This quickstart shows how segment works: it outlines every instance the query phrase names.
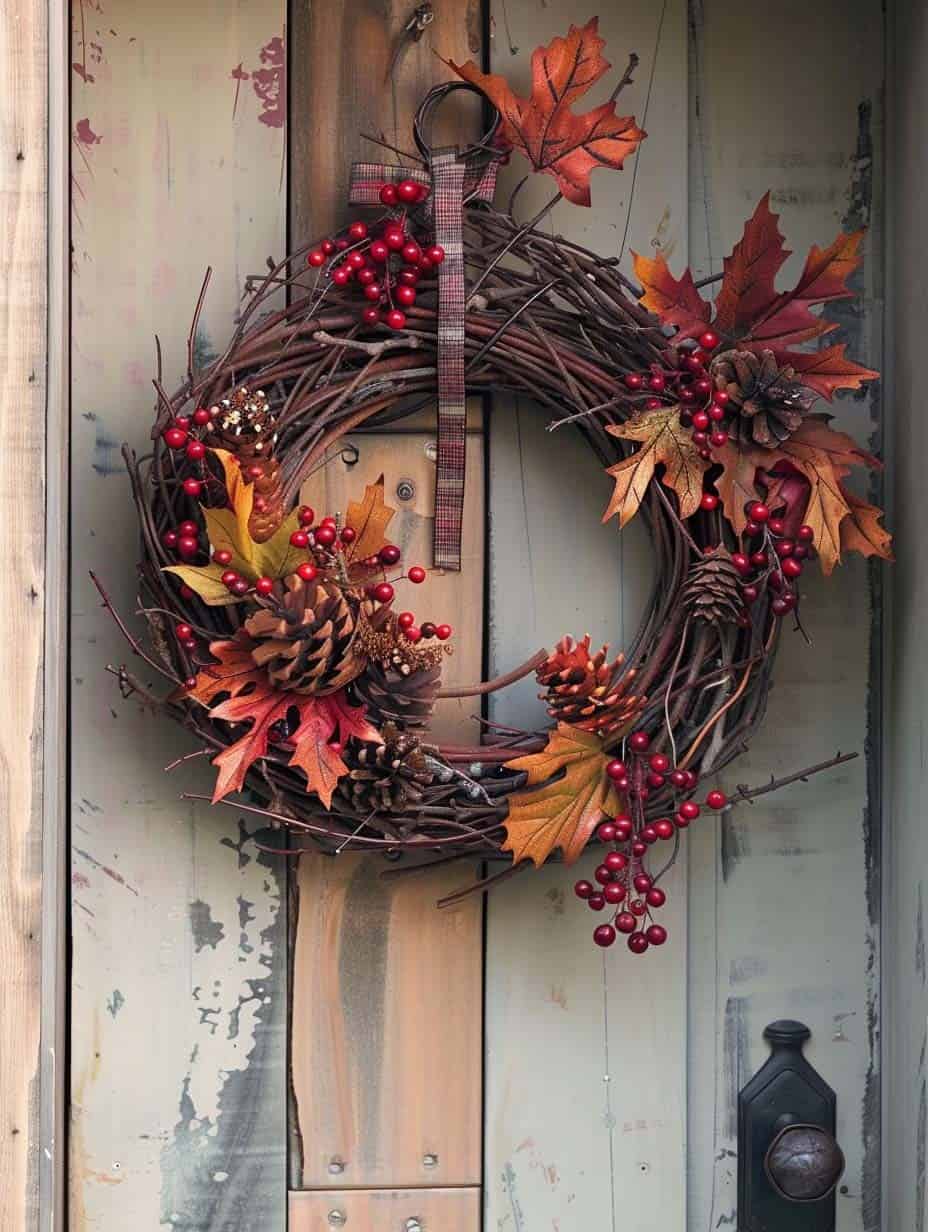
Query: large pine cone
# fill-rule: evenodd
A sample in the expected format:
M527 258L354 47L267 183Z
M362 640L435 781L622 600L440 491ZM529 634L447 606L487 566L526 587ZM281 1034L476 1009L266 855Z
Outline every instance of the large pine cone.
M729 350L718 355L712 362L711 372L716 388L729 394L729 407L737 411L737 435L741 442L773 449L791 436L801 425L815 400L815 395L795 380L795 370L789 366L779 367L772 350L764 350L759 355L749 351Z
M257 665L266 667L271 680L276 687L304 694L327 694L342 688L358 675L364 665L364 659L355 649L355 640L360 618L358 599L329 581L305 582L295 574L286 579L284 596L271 596L268 605L245 620L245 630L256 642L251 656Z
M393 724L387 723L382 731L384 744L369 742L352 742L343 755L349 766L349 774L340 778L336 791L360 816L375 812L401 813L422 800L423 790L434 780L418 738L414 735L402 732Z
M736 623L744 607L740 589L740 577L726 548L721 546L706 554L692 566L681 595L684 606L694 617L711 624L726 625Z
M590 650L591 638L588 634L576 645L571 637L564 637L537 672L537 680L546 690L538 696L546 702L548 714L555 719L601 735L609 734L631 723L646 699L629 694L629 690L636 674L634 670L623 672L624 654L608 661L608 645L591 656Z
M357 700L366 704L368 719L381 729L385 723L394 723L403 731L425 729L430 722L441 679L440 666L427 666L404 671L407 665L383 664L372 659L367 663L363 672L352 682L352 692Z

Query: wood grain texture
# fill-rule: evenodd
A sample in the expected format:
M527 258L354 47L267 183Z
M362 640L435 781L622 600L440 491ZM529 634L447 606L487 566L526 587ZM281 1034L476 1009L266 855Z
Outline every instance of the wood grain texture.
M422 1232L473 1232L479 1228L480 1210L480 1193L478 1189L432 1189L428 1190L349 1190L321 1192L295 1192L290 1195L290 1232L329 1232L333 1226L342 1226L349 1232L413 1232L409 1220L417 1221ZM344 1217L344 1224L333 1223L331 1217L336 1211Z
M302 856L297 879L299 918L294 947L291 1066L302 1153L302 1174L294 1178L297 1188L323 1188L338 1185L391 1188L479 1184L480 1179L482 927L482 905L478 894L440 911L435 899L467 884L475 867L455 864L430 873L383 880L378 874L395 866L376 857L345 854L336 857Z
M232 8L216 0L192 6L177 0L149 7L125 0L84 1L73 8L72 136L74 233L73 432L73 810L72 899L73 923L71 1185L70 1220L74 1232L127 1226L283 1232L286 1220L285 1026L286 1010L285 888L281 862L258 851L234 812L179 803L182 789L203 790L212 773L194 763L167 778L161 768L192 746L179 728L119 697L103 667L126 660L128 651L102 609L86 574L94 567L128 617L135 610L136 533L119 453L122 440L144 450L152 421L155 332L162 340L166 386L174 389L184 373L187 331L206 265L215 269L195 349L202 362L224 344L231 328L245 277L285 248L283 45L285 6L275 0Z
M47 139L46 132L47 12L44 3L29 2L4 6L0 15L0 92L4 121L0 138L0 423L5 463L0 480L0 520L6 552L0 580L0 645L4 650L4 686L0 700L0 960L3 972L0 994L0 1105L4 1110L0 1139L0 1207L10 1232L31 1232L39 1227L40 1117L40 1012L42 979L43 685L45 491L42 477L45 463L47 256Z
M605 954L591 943L595 918L571 894L574 879L590 875L596 862L591 854L572 869L559 865L523 874L490 894L488 908L486 1085L486 1227L496 1230L602 1228L614 1225L639 1232L685 1227L686 969L687 941L685 868L674 869L662 918L671 936L666 949L636 960L620 945ZM622 648L633 635L652 577L647 535L635 521L622 532L599 523L612 485L586 442L567 427L546 434L551 415L526 403L494 399L490 423L490 672L503 671L567 632ZM607 96L634 49L642 59L632 87L618 100L621 114L634 114L651 135L623 173L594 172L590 211L560 203L551 217L551 229L607 255L658 248L674 263L685 261L687 237L685 3L657 5L640 0L601 11L600 29L616 73L590 96L594 103ZM494 5L493 69L525 85L532 49L586 16L562 3ZM491 716L502 722L533 728L545 719L531 679L492 698ZM528 218L553 195L554 181L536 175L520 194L519 215ZM515 157L507 172L510 188L526 170Z
M885 913L884 1054L886 1070L885 1167L886 1186L883 1227L924 1231L928 1223L926 1160L928 1153L928 978L926 942L928 881L928 830L924 822L926 696L928 692L928 663L923 651L924 613L928 604L928 574L920 530L928 436L922 405L925 330L928 322L923 261L913 260L913 237L920 233L928 174L921 115L928 104L928 10L919 2L896 4L892 31L890 91L890 225L889 270L894 324L886 402L892 407L890 473L894 481L894 529L897 535L897 563L890 578L892 597L885 642L891 673L884 738L890 782L886 856Z
M364 133L378 137L403 150L414 150L411 123L418 105L430 87L449 76L438 56L459 60L473 57L479 61L482 53L481 0L433 0L433 20L417 43L410 42L403 32L416 6L403 0L357 0L349 5L298 0L292 7L291 162L290 223L293 246L311 240L344 221L351 163L358 159L395 162L398 156L362 137ZM441 112L435 137L446 143L462 141L472 135L475 111L450 108Z
M756 782L844 750L868 751L872 758L773 795L723 818L722 825L695 828L690 846L691 930L689 1069L691 1228L729 1226L736 1204L734 1092L768 1055L762 1028L775 1017L801 1018L814 1031L807 1055L838 1093L838 1137L849 1162L837 1203L839 1232L914 1226L911 1222L880 1223L879 970L880 843L877 746L880 732L867 724L879 705L878 657L874 657L880 574L854 557L826 581L811 573L804 588L803 621L813 644L790 632L784 636L768 712L748 754L725 775L726 784ZM882 368L882 139L883 41L881 4L866 0L809 7L797 0L776 7L705 0L693 8L692 164L691 251L696 279L717 271L757 201L767 188L793 256L782 272L783 286L798 273L810 243L828 244L839 230L868 226L864 266L854 280L861 299L833 305L830 314L854 358L873 368ZM836 426L880 450L880 386L835 401Z
M328 455L328 461L304 486L301 498L319 513L345 510L349 500L361 498L365 485L385 476L385 501L397 511L388 529L389 538L403 550L400 572L419 562L429 569L425 583L415 585L401 580L397 584L396 610L413 610L419 621L449 622L454 626L453 653L444 658L443 685L478 682L482 668L484 549L484 515L483 438L478 432L467 435L467 480L462 541L462 571L455 573L430 568L433 536L435 476L435 434L417 433L400 435L383 433L348 437ZM479 715L479 698L446 699L438 703L428 740L471 745L479 744L481 730L473 715ZM344 449L357 450L357 461L346 466Z

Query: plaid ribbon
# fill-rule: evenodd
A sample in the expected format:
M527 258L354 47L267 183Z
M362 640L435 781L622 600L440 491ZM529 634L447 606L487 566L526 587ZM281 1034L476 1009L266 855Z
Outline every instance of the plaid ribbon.
M464 199L492 200L495 188L497 165L496 160L475 167L460 158L453 147L432 152L429 171L370 163L353 164L348 200L355 205L380 205L379 192L383 185L409 178L431 189L423 207L433 222L435 241L445 250L445 258L438 268L438 430L433 554L435 567L455 571L461 570L461 541L465 480L466 436L465 377L465 279L462 230Z

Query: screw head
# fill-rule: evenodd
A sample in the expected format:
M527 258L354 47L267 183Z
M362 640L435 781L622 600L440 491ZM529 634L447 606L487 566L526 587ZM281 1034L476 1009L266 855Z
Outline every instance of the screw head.
M426 1168L434 1168L439 1164L439 1159L437 1155L432 1153L426 1153L423 1157L423 1166Z
M328 1173L332 1175L339 1175L343 1173L345 1169L345 1163L341 1158L336 1156L331 1159L327 1167Z
M347 1222L347 1217L343 1211L337 1208L329 1211L328 1216L328 1222L331 1227L343 1227Z
M409 479L401 479L398 483L396 489L396 495L398 499L407 502L413 499L416 491L414 483Z

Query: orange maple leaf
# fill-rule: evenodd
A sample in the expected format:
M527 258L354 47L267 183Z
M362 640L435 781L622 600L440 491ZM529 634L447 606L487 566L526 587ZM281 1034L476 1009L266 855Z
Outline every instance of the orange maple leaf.
M527 788L514 792L509 798L509 811L505 824L507 836L502 849L512 852L514 863L529 858L538 868L557 847L561 847L566 864L572 864L580 855L602 817L617 812L619 805L617 793L605 773L607 759L598 736L562 723L550 734L545 750L507 762L507 768L527 772Z
M751 219L746 223L743 235L723 263L724 275L716 301L715 330L728 335L741 335L749 331L752 324L773 304L777 297L774 282L775 276L791 253L783 247L783 238L777 226L778 217L769 210L769 191L760 201Z
M349 501L344 524L355 531L356 537L345 552L346 559L351 562L359 562L368 557L375 556L386 543L386 530L395 513L394 509L386 504L384 498L384 477L381 473L376 483L367 485L361 502Z
M894 559L891 547L892 537L879 523L884 514L882 510L865 502L842 486L842 493L850 511L841 523L840 532L842 551L856 551L866 557L877 556L890 561Z
M679 280L674 278L663 255L659 253L652 259L633 252L634 270L645 291L639 301L665 324L676 327L678 340L697 336L706 329L711 315L711 305L702 298L694 282L691 271L687 268Z
M265 670L256 665L251 654L254 642L243 632L234 639L210 643L210 652L217 662L201 669L192 688L177 694L207 707L214 718L237 724L250 723L248 732L212 759L219 771L213 796L213 804L243 787L250 768L267 753L271 728L292 709L298 712L299 724L287 742L294 750L289 764L300 768L306 774L308 791L315 793L328 809L337 780L349 770L340 756L341 746L349 737L381 743L380 733L365 719L365 708L351 706L342 691L320 697L273 689Z
M602 520L618 515L620 527L625 525L637 511L658 464L663 466L662 482L676 492L679 501L681 517L689 517L699 508L703 487L703 476L710 464L702 459L689 431L681 425L679 405L669 405L642 413L622 424L607 426L607 431L620 438L640 442L641 448L606 471L615 481L615 488Z
M576 204L590 206L589 174L597 167L621 169L625 158L633 152L646 134L631 117L616 117L613 99L582 115L574 115L570 109L611 67L601 54L605 41L598 36L598 18L592 18L582 29L572 25L566 38L555 38L545 47L536 48L532 57L532 90L529 99L516 96L505 79L495 74L484 74L472 60L460 65L446 61L460 77L481 89L501 115L501 137L528 158L534 169L553 175L563 196Z

